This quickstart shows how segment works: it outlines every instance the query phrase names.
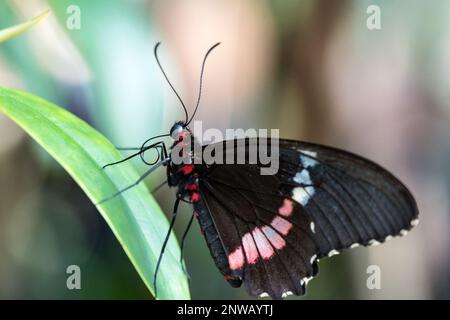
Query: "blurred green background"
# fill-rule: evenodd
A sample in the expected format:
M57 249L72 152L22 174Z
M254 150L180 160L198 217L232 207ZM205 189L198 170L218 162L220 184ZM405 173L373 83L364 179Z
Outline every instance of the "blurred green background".
M168 131L175 120L184 118L182 110L157 68L152 51L156 41L162 41L160 57L171 79L192 112L196 98L201 61L206 50L217 41L223 42L209 58L206 69L202 102L196 118L203 121L203 128L280 128L281 137L312 141L344 148L371 158L396 174L411 190L418 201L421 224L407 236L377 247L360 248L320 262L320 275L309 284L307 298L409 299L450 298L450 222L449 218L450 156L450 2L445 0L350 1L304 0L267 1L259 0L122 1L0 0L0 29L27 20L50 8L52 14L26 34L0 45L0 85L26 90L64 107L87 121L117 145L138 146L148 137ZM151 297L114 237L93 205L65 172L17 126L0 113L0 298L125 299ZM216 268L196 223L190 233L185 252L193 299L215 299L248 298L244 290L230 288ZM68 290L66 268L73 264L80 265L82 290ZM370 264L381 267L381 290L369 290L366 284ZM369 30L367 7L374 4L381 9L381 30ZM164 188L154 196L168 215L174 202L174 191ZM178 236L183 232L192 210L188 205L183 205L176 228ZM151 187L164 180L164 169L147 180ZM81 28L72 28L78 8ZM135 166L142 171L146 167L136 159Z

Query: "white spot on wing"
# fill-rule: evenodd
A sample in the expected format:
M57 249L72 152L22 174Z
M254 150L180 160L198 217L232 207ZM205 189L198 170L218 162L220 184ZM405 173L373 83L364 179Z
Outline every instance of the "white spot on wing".
M265 292L262 293L258 296L262 298L269 297L269 294Z
M371 246L375 246L380 245L380 242L376 241L378 240L373 239L371 240L370 240L368 244Z
M408 233L408 231L403 229L403 230L400 231L401 236L406 236Z
M337 255L340 253L336 250L335 249L331 250L330 252L328 252L327 256L330 257L336 255Z
M303 286L304 285L306 286L308 283L313 277L306 277L300 280L300 284Z
M311 197L315 192L315 191L314 187L310 186L306 187L305 186L306 193L307 191L310 195Z
M393 237L390 235L389 235L385 238L385 242L390 241Z
M313 187L297 187L293 189L293 193L292 198L299 203L304 206L307 204L310 198L310 195L313 195L315 191Z
M317 257L317 255L313 255L310 260L310 263L313 264Z
M419 223L419 219L416 219L411 221L411 226L414 227L418 225Z
M315 234L315 226L314 222L311 222L310 224L310 228L313 234L314 232Z
M358 243L354 243L349 247L352 249L360 246L360 244Z
M302 153L307 155L311 157L317 157L317 152L308 150L298 150Z
M299 184L306 185L311 185L312 183L309 173L307 169L304 169L297 173L293 180L297 183Z

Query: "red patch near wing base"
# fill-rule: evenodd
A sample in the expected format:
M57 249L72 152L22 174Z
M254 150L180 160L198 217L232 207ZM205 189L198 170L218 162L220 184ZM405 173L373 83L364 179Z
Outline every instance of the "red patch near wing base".
M194 192L190 197L191 201L194 202L198 202L200 198L200 196L198 192Z
M293 201L289 199L285 198L283 202L283 205L278 209L279 214L285 217L289 217L292 214L293 210Z
M249 233L248 233L243 236L242 241L244 247L244 251L246 256L247 262L250 264L255 264L259 257L258 252L258 251L254 242L251 234Z
M285 219L281 217L276 217L272 220L271 225L272 227L279 232L284 235L287 235L292 227L292 224L288 221Z
M188 175L189 174L193 171L194 167L194 165L185 165L181 167L177 170L180 172L184 174L184 175Z
M286 244L285 240L274 230L270 227L268 226L266 226L261 229L264 234L271 244L278 250L282 249Z
M256 243L259 252L262 258L266 260L271 258L274 254L274 250L272 246L267 240L265 236L259 228L255 228L252 232L252 234Z
M188 184L187 184L185 188L185 189L189 191L193 191L198 190L198 186L196 184L192 183Z
M236 270L242 268L244 264L244 257L243 252L241 247L240 245L237 249L228 255L228 259L229 265L231 270Z

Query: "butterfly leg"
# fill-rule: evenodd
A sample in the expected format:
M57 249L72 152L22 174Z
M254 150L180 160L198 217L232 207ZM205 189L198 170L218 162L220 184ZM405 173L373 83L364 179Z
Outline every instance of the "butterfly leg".
M161 261L168 241L172 230L174 225L178 210L179 202L180 204L180 200L178 197L175 202L172 214L172 216L169 228L163 243L158 259L155 270L153 282L153 286L155 291L155 299L157 296L157 288L156 284L157 276Z
M164 142L163 141L159 142L161 143L161 157L163 158L167 158L168 156L168 154L166 146Z
M139 147L119 147L115 146L116 149L122 151L133 151L145 149L144 148L145 143L143 146ZM165 144L163 141L161 141L157 143L157 144L161 143L165 152L160 155L164 158L167 157L167 152Z
M186 269L185 270L185 266L183 263L183 252L185 240L187 237L187 236L192 224L194 216L194 214L192 214L187 226L182 237L180 247L180 263L185 274L188 278L189 279L190 277Z
M166 158L155 165L146 172L134 183L121 190L97 203L96 205L98 205L114 198L124 192L136 186L142 181L150 174L158 168L163 165L170 161L170 158Z
M110 166L116 165L127 161L139 155L143 152L141 149L139 149L140 151L129 156L119 161L114 162L106 164L101 168L104 169Z
M161 159L167 158L167 151L164 142L160 141L147 147L142 146L142 150L143 150L140 154L141 160L146 164L150 166L155 165ZM149 162L144 158L144 154L146 150L150 149L151 148L159 149L157 152L157 157L153 162Z
M116 149L122 151L130 151L141 150L141 148L139 147L119 147L115 146Z
M139 150L139 152L137 152L121 160L115 162L109 163L103 166L102 169L104 169L107 167L119 164L127 161L139 155L140 155L142 159L142 154L146 151L158 145L160 143L155 143L157 144L153 144L147 147L135 148L118 148L118 150Z

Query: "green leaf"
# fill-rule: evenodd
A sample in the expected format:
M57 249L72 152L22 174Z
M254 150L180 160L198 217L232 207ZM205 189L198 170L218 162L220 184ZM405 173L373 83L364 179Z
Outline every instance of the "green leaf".
M53 157L60 163L86 193L93 203L97 203L136 181L139 177L130 164L125 163L102 170L102 166L122 158L111 143L102 135L83 121L67 111L28 93L0 87L0 110L22 127ZM127 192L98 206L100 212L112 230L139 274L151 292L154 293L153 276L164 237L168 229L168 221L143 183ZM159 270L157 286L159 299L190 299L187 279L179 264L180 250L175 238L172 234Z
M17 25L1 30L0 31L0 43L1 43L19 35L25 32L47 16L49 12L51 11L47 10L33 19L27 22Z

